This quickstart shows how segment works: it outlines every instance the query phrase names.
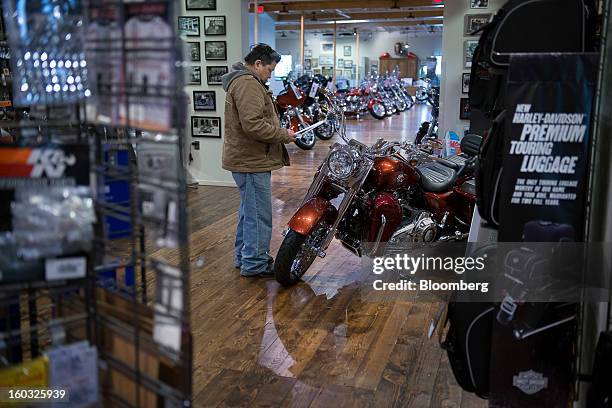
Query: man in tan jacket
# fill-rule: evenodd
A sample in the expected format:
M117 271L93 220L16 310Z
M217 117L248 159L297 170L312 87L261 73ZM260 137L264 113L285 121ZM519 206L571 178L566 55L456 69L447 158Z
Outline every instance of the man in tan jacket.
M231 72L223 76L223 88L227 92L225 104L225 125L222 167L231 172L240 192L240 203L238 224L236 233L234 262L241 275L249 277L262 276L273 276L272 269L273 259L269 254L272 226L271 181L271 171L289 165L289 157L284 144L295 142L295 134L290 130L281 128L272 94L265 85L281 58L279 54L266 44L257 44L245 58L245 64L239 63L233 65Z

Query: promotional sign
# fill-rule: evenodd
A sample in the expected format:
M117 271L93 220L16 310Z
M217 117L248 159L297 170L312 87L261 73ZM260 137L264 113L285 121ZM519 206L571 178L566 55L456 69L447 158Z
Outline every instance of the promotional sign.
M506 93L506 115L504 155L501 182L499 241L512 242L580 242L583 238L588 177L587 170L592 109L597 71L597 57L589 54L519 54L512 57L509 69ZM506 321L499 316L493 325L491 357L490 406L519 407L533 406L544 407L570 406L572 401L573 369L575 357L578 307L576 303L560 307L560 303L543 302L521 304L516 317ZM528 276L541 278L546 275L546 268L538 263ZM521 325L539 334L518 339L516 332ZM503 269L522 268L514 264Z
M589 54L533 54L513 56L508 75L506 100L507 114L500 209L499 241L549 241L546 231L539 232L542 237L525 238L527 223L537 223L541 230L552 229L573 230L573 236L563 236L566 240L581 241L583 228L587 178L588 148L590 136L590 124L597 71L597 57Z

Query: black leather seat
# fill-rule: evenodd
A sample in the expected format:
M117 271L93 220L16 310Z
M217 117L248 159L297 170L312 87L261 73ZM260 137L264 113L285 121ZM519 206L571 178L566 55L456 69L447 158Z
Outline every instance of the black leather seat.
M436 192L434 193L449 191L452 187L456 178L456 171L449 167L443 165L437 162L430 162L417 167L417 171L421 174L421 182L423 189L427 192Z
M443 158L437 159L438 162L457 171L461 169L471 157L478 155L482 140L482 136L474 134L466 134L461 141L461 149L463 153Z
M437 159L437 161L445 166L457 171L458 170L462 167L464 166L468 159L468 157L463 155L454 155L448 157Z

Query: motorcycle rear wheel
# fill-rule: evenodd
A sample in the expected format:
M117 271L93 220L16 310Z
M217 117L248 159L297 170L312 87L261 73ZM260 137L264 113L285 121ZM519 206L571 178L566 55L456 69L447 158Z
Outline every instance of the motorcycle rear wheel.
M297 146L304 150L310 150L315 146L316 142L316 137L314 133L314 131L309 131L299 137L296 138L295 143Z
M278 251L274 265L274 269L275 279L283 286L287 287L292 286L298 283L319 254L312 248L321 244L326 235L327 228L324 224L319 224L307 235L302 235L290 229L284 239Z
M324 124L315 129L315 133L318 138L322 140L329 140L333 137L335 133L334 126L331 122L328 122Z

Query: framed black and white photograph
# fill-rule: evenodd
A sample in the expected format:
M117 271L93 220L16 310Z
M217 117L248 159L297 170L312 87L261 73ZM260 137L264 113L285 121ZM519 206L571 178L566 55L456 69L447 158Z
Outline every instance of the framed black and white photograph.
M468 40L464 42L464 68L471 68L472 64L472 60L474 53L475 50L478 44L478 40Z
M200 42L188 42L188 52L190 56L191 61L194 62L200 62L201 60L201 51Z
M332 43L321 43L321 49L320 53L325 54L329 54L333 53L334 48L334 44Z
M352 55L352 47L349 45L343 47L344 52L344 56L347 57L353 56Z
M467 94L465 93L469 93L470 77L470 73L463 73L462 76L462 93Z
M344 60L344 68L352 68L353 66L353 60Z
M471 109L469 103L469 98L461 98L460 101L460 119L463 120L469 120L471 115Z
M204 16L204 34L208 36L226 35L226 16Z
M322 66L333 66L333 56L320 56L319 59L319 65Z
M201 85L201 83L202 71L200 66L191 66L188 80L187 85Z
M216 10L216 0L185 0L186 2L186 9L189 10Z
M354 79L353 77L353 73L352 70L346 70L345 68L344 72L344 76L348 79Z
M223 60L223 61L227 60L227 45L226 41L205 41L205 59L208 60Z
M307 58L312 58L312 50L310 49L305 49L304 52L304 57Z
M344 68L344 60L342 59L338 59L337 63L337 67L340 68Z
M207 72L207 85L222 85L222 76L228 73L228 66L209 66L206 68Z
M191 128L193 137L200 137L221 138L221 118L219 117L191 116Z
M465 15L464 32L464 36L471 36L476 35L475 32L488 23L491 17L491 14L476 14L472 15Z
M192 37L196 37L200 36L200 21L199 17L195 16L179 16L178 18L179 34L182 36Z
M311 70L312 68L312 63L311 59L305 58L304 61L304 70Z
M193 95L194 111L216 111L216 95L215 91L193 91Z
M322 72L321 72L323 76L328 77L332 77L333 75L333 67L322 67Z
M470 8L475 9L488 8L489 2L489 0L470 0Z

